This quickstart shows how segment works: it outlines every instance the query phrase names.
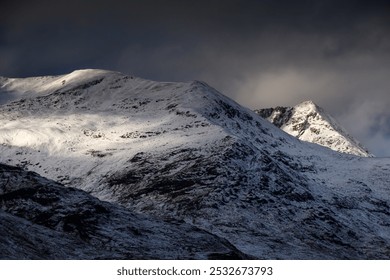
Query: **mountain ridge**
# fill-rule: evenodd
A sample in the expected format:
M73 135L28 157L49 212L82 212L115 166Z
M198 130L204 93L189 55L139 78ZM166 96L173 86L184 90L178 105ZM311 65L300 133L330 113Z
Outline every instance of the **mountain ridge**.
M388 171L390 167L389 159L365 158L336 152L319 145L303 142L279 129L250 110L241 106L203 82L170 83L149 81L125 75L111 73L98 78L88 79L69 88L60 88L43 96L33 97L24 101L16 100L0 107L0 143L1 161L40 173L69 187L77 187L105 201L125 207L131 211L160 219L179 220L227 240L243 253L258 258L295 259L342 259L387 258L390 251L389 221L390 213Z
M310 100L299 103L299 104L293 107L279 107L255 110L255 112L286 132L296 137L301 140L306 141L324 146L336 151L344 153L367 157L372 157L373 155L354 138L329 114L322 108Z

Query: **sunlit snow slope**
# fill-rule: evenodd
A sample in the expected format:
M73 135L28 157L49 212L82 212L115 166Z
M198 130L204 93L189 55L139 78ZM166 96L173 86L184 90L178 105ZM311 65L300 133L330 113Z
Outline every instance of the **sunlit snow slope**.
M80 188L101 199L124 206L131 210L163 219L180 220L226 239L244 253L260 258L306 259L311 258L349 259L390 258L390 159L361 157L336 152L321 146L301 141L286 133L248 109L244 108L204 83L198 81L178 83L154 82L114 72L98 70L80 70L65 76L22 79L1 79L1 93L7 94L9 102L0 107L0 162L31 170L69 186ZM47 84L37 82L47 79Z

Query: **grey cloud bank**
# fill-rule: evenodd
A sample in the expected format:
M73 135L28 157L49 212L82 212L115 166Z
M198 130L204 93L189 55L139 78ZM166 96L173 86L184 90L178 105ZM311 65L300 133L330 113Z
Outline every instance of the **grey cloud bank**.
M389 145L390 114L387 109L390 105L390 16L390 6L387 1L218 1L73 1L16 1L5 1L0 13L0 75L17 77L66 73L79 68L101 68L120 71L149 79L175 81L201 79L251 109L283 105L291 106L310 98L335 116L349 131L375 154L379 156L390 156Z

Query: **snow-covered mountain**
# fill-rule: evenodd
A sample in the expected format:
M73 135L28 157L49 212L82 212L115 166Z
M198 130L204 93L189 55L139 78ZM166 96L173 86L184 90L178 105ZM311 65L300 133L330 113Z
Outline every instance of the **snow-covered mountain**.
M255 110L258 114L286 132L296 137L301 140L306 141L324 146L336 151L365 157L373 157L359 142L350 135L347 132L335 119L312 101L305 101L293 107L279 107Z
M0 161L36 172L68 186L82 189L102 200L125 207L130 211L163 220L179 220L226 240L243 253L258 258L276 258L291 259L390 258L390 158L367 158L339 153L315 144L303 142L279 129L250 110L241 106L204 83L198 81L178 83L154 82L114 72L98 70L80 70L64 76L22 79L2 79L1 91L7 94L9 102L0 107ZM42 79L47 81L36 87Z

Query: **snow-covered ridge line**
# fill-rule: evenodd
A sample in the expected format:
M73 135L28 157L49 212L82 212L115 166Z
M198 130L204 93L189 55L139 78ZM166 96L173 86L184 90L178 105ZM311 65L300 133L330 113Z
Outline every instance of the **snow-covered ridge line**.
M322 108L317 105L312 101L305 101L293 107L278 107L255 110L255 112L286 132L296 137L301 140L321 145L336 151L349 154L366 157L373 157L373 155L360 143L354 138L329 114Z
M97 79L115 75L124 75L117 72L97 69L85 69L81 70L76 70L68 74L53 76L43 76L23 78L12 78L0 77L0 94L7 92L8 94L7 98L0 99L3 104L9 102L22 98L31 98L52 93L58 90L65 90L76 87L79 85L84 84Z

